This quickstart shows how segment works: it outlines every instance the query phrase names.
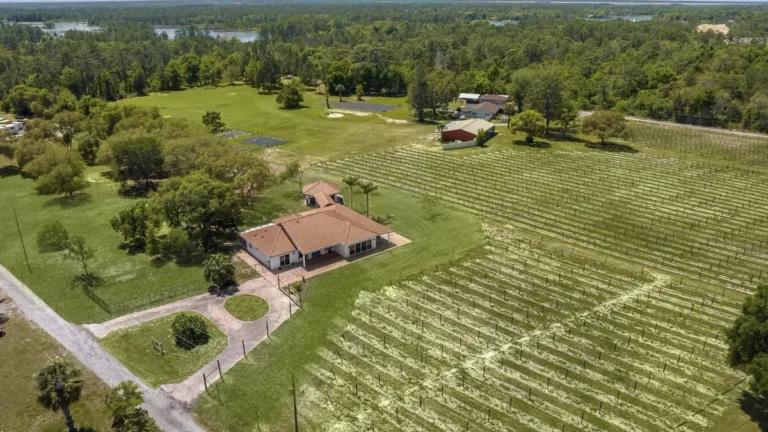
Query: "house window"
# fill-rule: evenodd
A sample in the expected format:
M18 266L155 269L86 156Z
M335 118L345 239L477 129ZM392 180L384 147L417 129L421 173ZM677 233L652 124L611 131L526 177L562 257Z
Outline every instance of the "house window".
M350 246L349 247L349 254L352 255L364 252L368 250L372 249L372 241L371 239L358 243L354 244Z
M290 256L289 254L285 254L285 255L280 256L280 267L282 267L290 265Z

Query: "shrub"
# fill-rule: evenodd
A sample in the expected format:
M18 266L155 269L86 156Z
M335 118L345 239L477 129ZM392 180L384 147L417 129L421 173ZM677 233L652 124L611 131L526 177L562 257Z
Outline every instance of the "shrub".
M204 263L204 273L206 281L220 288L222 288L230 282L234 280L235 272L234 262L230 256L223 254L213 254L208 257Z
M190 350L198 346L206 344L209 339L206 322L202 317L196 314L189 314L183 312L176 316L172 324L172 330L175 340L175 344L179 347Z
M65 250L68 248L69 234L63 225L58 221L54 221L45 224L38 232L36 241L39 249L42 252L53 252Z

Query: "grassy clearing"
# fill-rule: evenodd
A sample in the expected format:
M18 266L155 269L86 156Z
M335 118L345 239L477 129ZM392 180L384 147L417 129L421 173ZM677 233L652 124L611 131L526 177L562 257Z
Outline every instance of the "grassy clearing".
M211 430L238 430L255 428L257 415L263 424L285 424L289 416L290 399L287 390L291 374L296 373L299 380L304 379L304 368L319 359L319 349L329 335L342 327L342 319L353 310L358 295L362 292L374 292L388 284L390 279L399 279L422 270L457 259L480 245L482 240L480 221L472 215L453 211L438 205L432 218L427 219L419 209L423 206L419 197L383 187L370 196L371 215L394 214L391 226L395 231L412 240L411 244L360 260L341 268L310 279L303 310L279 327L268 341L264 342L249 354L249 362L241 362L227 373L226 382L218 387L218 399L203 395L195 410L197 417ZM356 209L363 209L365 198L357 194L354 199ZM348 191L342 190L346 198L350 199ZM280 427L271 430L287 430Z
M132 201L119 196L117 192L118 185L101 175L103 167L88 168L87 176L91 186L82 193L70 198L38 195L34 189L34 181L15 175L0 179L0 237L4 239L0 254L0 263L12 272L64 318L75 323L100 322L128 312L175 299L205 292L207 288L200 266L180 266L174 263L154 260L144 254L131 255L118 248L122 238L112 230L109 220L123 209L132 205ZM80 287L72 282L81 271L76 263L66 258L64 252L40 253L36 245L36 235L43 223L59 220L72 235L82 235L96 251L91 267L96 275L104 280L94 291L114 309L112 314L105 311L88 298ZM17 214L32 273L27 268L13 213L14 208Z
M171 328L172 322L178 313L150 321L133 327L113 332L100 340L101 344L130 370L147 384L155 387L162 384L181 382L217 356L227 346L227 338L216 326L203 316L207 324L210 338L207 344L188 350L176 346ZM153 348L152 337L163 345L164 354L160 353Z
M265 95L247 86L233 86L208 89L194 89L181 92L154 94L145 97L126 99L122 103L144 106L158 106L163 115L185 118L198 124L206 111L220 111L227 128L245 131L252 134L264 135L289 140L287 144L279 146L279 150L323 159L337 157L356 152L366 152L421 141L425 135L434 130L434 126L429 125L388 123L375 115L358 116L346 114L341 118L326 118L325 97L309 92L305 93L304 108L297 110L282 110L275 101L275 95ZM393 103L405 106L405 98L382 98L381 103ZM408 117L402 107L392 112L397 118ZM369 103L378 103L377 98L373 98ZM259 147L238 143L244 147Z
M0 431L25 431L58 432L66 429L63 413L44 409L37 401L37 391L35 387L34 377L41 368L55 360L63 361L82 370L82 378L84 382L83 395L80 401L71 406L73 418L77 427L91 427L100 431L110 430L111 424L110 416L103 402L108 390L107 386L97 377L86 369L63 347L54 340L44 331L30 323L19 313L11 310L10 300L0 306L0 312L11 314L11 319L1 326L8 332L0 341L0 375L2 379L2 391L0 391Z
M254 321L264 316L269 310L269 306L267 302L255 295L250 295L244 294L234 296L227 300L225 304L226 310L236 318L242 321Z

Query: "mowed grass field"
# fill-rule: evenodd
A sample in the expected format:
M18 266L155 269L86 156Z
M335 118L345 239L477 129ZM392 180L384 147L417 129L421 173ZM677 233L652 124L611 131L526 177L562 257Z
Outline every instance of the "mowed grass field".
M45 409L37 402L37 390L35 386L35 376L41 368L57 359L82 370L82 378L84 385L81 399L70 407L76 427L91 427L98 431L110 430L112 421L104 403L108 388L101 380L82 366L68 351L49 336L46 332L30 323L15 309L9 299L5 303L0 305L0 312L10 314L10 320L2 325L8 334L0 339L0 404L0 431L9 431L60 432L66 430L64 414Z
M435 125L422 125L411 122L405 124L389 123L373 114L367 115L344 114L342 118L326 118L325 97L309 92L304 93L304 107L296 110L284 110L276 103L274 94L261 94L255 89L243 85L202 89L195 89L170 93L156 93L144 97L127 99L119 103L143 106L158 106L163 115L184 118L199 124L205 111L219 111L227 128L286 140L289 142L275 148L308 157L327 159L358 152L367 152L422 141L424 137L435 129ZM375 98L366 102L402 105L392 113L392 118L404 119L409 117L405 98ZM234 144L253 135L233 140ZM246 144L237 144L246 147L259 147ZM351 101L355 98L344 98Z
M112 332L99 341L103 347L119 360L132 372L147 384L155 387L162 384L181 382L217 356L227 346L227 338L210 320L199 314L192 312L191 313L202 317L207 324L209 339L207 343L189 350L176 346L172 330L172 324L178 313L159 318L128 328ZM157 340L162 346L163 353L157 351L152 344L152 339Z
M100 175L104 168L88 168L87 177L91 187L71 198L38 195L34 188L34 181L17 175L0 178L0 236L3 240L0 250L0 263L7 268L63 317L73 323L101 322L128 312L189 295L205 292L207 286L200 266L181 266L171 262L153 260L145 254L130 255L124 250L118 249L123 237L112 230L109 220L133 204L132 200L121 197L117 193L118 184ZM36 244L37 233L44 223L60 221L71 235L81 235L95 251L95 255L90 267L104 282L93 290L114 309L112 314L106 312L86 296L82 288L73 281L82 271L77 262L67 259L65 252L40 253ZM14 209L18 218L19 226L31 269L30 273L25 261L25 254L14 217Z
M216 394L210 396L203 394L194 412L200 421L211 430L251 430L256 428L258 418L262 425L276 425L269 430L286 430L291 411L285 409L290 405L289 387L291 374L296 374L299 381L305 379L305 368L320 359L319 349L330 335L345 325L344 317L349 316L361 292L376 292L391 281L417 274L420 270L461 258L482 245L481 221L476 217L438 205L431 218L427 216L420 197L382 186L370 196L371 215L393 215L390 227L396 232L410 239L412 243L356 261L344 267L309 279L309 287L303 302L303 309L279 327L267 341L263 342L249 354L249 360L239 363L225 375L225 382L218 385ZM364 211L365 197L358 191L354 198L356 211ZM348 203L351 197L345 187L342 191ZM311 172L307 178L314 179L321 177ZM326 177L331 181L339 181L334 177Z

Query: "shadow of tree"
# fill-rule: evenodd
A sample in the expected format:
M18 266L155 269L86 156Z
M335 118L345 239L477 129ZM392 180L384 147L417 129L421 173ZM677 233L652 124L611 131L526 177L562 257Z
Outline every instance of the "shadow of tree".
M6 166L0 167L0 178L3 178L11 176L20 175L21 171L19 167L12 165L8 165Z
M125 184L121 186L118 190L119 195L125 198L144 198L149 195L150 192L157 190L157 184L151 181L148 185L142 182L138 183L132 184Z
M531 143L528 142L524 140L513 140L513 145L525 146L533 148L547 148L551 147L551 144L547 142L539 141L535 141Z
M99 286L104 283L104 279L97 275L93 274L88 275L84 274L81 274L74 277L73 281L73 285L83 288L94 288Z
M281 215L285 214L287 211L287 207L280 202L270 197L258 197L249 208L244 211L244 224L249 225L260 225L271 221ZM288 192L286 198L289 197L292 192Z
M46 207L58 206L62 208L68 208L77 207L85 204L91 201L91 197L88 193L77 193L71 196L61 196L53 198L45 202Z
M768 401L747 391L743 391L738 399L739 404L743 412L750 416L750 417L758 426L760 431L768 432Z
M586 147L597 150L613 152L639 153L639 151L629 145L609 142L604 143L606 144L590 142L586 144Z
M588 140L572 135L567 134L565 135L555 135L547 136L548 140L556 142L576 142L586 144L591 144L592 142Z

